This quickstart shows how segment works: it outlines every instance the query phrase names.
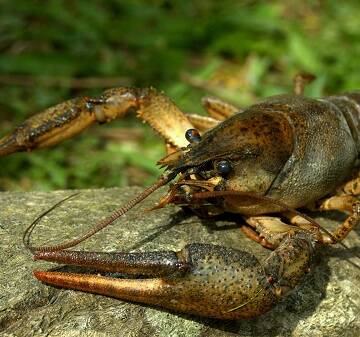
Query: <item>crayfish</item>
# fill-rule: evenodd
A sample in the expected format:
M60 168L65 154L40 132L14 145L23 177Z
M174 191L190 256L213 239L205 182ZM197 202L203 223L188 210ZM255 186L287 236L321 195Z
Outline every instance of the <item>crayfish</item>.
M297 285L309 268L316 246L340 243L360 220L360 202L356 199L360 192L360 180L357 166L360 148L360 93L350 93L318 99L303 97L303 88L307 77L297 76L294 94L274 96L243 110L215 98L205 98L202 103L208 113L207 117L182 113L166 95L153 89L123 88L108 89L98 98L81 97L64 102L28 119L11 133L0 140L0 157L18 151L25 151L53 145L80 132L95 122L102 123L121 117L128 111L136 110L139 118L147 122L166 140L167 155L158 162L165 170L154 184L86 233L72 241L52 246L33 247L30 243L30 234L40 217L24 233L24 242L37 259L89 267L101 272L113 272L130 275L130 278L114 278L98 275L66 273L50 271L34 271L35 277L50 285L96 293L197 315L226 319L246 318L260 315L268 310ZM217 245L190 243L179 252L167 251L132 253L111 253L72 251L67 249L86 239L115 220L160 187L171 182L169 190L161 199L156 207L162 207L170 203L186 206L202 216L213 216L228 212L236 214L244 220L240 229L250 238L272 251L262 263L249 252ZM338 210L350 213L336 230L331 232L321 227L310 217L298 211L297 209Z

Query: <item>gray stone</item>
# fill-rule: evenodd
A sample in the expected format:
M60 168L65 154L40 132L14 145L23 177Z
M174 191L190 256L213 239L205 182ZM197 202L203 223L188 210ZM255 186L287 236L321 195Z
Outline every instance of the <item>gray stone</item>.
M313 269L296 289L268 313L258 318L240 321L222 321L172 313L156 308L85 293L53 288L40 283L31 275L34 269L51 269L53 265L47 262L34 262L30 253L25 250L22 243L22 233L37 215L74 191L59 191L51 193L35 192L28 193L12 192L0 192L0 248L0 336L177 336L360 336L360 268L359 230L353 231L345 242L350 248L346 250L340 246L322 247L317 251ZM235 248L253 251L260 259L269 254L257 244L244 237L236 225L229 221L204 221L173 206L164 209L147 212L163 191L159 191L150 197L115 223L79 246L83 249L108 251L117 250L130 251L134 250L179 249L189 242L207 242L227 245ZM75 236L96 223L111 211L140 191L136 188L124 189L86 190L72 200L59 207L42 221L33 233L33 243L37 245L62 242ZM338 223L330 213L328 218L317 219L333 229Z

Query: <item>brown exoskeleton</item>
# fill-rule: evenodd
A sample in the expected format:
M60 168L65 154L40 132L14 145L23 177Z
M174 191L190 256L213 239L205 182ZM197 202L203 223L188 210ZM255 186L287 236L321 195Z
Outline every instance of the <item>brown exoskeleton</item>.
M360 220L360 204L356 197L360 192L360 178L356 175L360 144L360 93L352 93L318 99L302 97L301 76L295 85L295 94L276 96L242 110L216 99L206 99L203 104L211 117L203 117L183 114L164 94L151 89L116 88L105 91L100 98L79 98L62 103L27 120L12 133L0 140L0 155L53 145L81 131L94 122L103 122L122 117L131 107L136 109L140 118L148 122L166 140L168 155L158 162L166 169L157 182L80 238L57 246L32 247L29 242L29 235L37 220L29 227L24 236L25 245L33 251L36 259L92 267L97 270L118 272L142 278L118 279L95 275L37 271L34 276L46 283L62 287L97 293L128 300L156 305L177 311L224 319L252 317L266 312L286 293L295 287L308 269L314 249L318 244L332 244L342 241ZM191 243L178 252L118 253L83 252L66 250L92 235L119 217L155 190L177 178L157 207L171 203L186 205L204 216L229 212L241 215L247 223L242 229L250 238L273 250L265 261L260 263L251 253L220 246ZM295 209L311 206L323 210L340 210L350 213L342 225L332 233L318 227L314 221Z

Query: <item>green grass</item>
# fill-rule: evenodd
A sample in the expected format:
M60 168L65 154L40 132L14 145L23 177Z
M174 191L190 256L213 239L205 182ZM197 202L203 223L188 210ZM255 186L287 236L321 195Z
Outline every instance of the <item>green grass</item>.
M163 90L185 111L201 112L200 97L209 93L220 96L241 106L249 105L262 97L291 91L292 76L300 70L314 73L318 79L306 89L309 96L317 96L349 90L360 89L360 75L358 63L360 56L360 6L358 2L316 1L299 2L295 1L219 1L213 0L190 2L181 0L169 1L122 0L94 1L83 0L71 1L50 0L46 1L6 0L1 2L0 21L0 134L4 133L29 115L73 96L99 94L105 87L122 85L153 86ZM140 132L134 130L140 125L134 118L129 117L112 125L91 128L87 133L52 149L14 155L1 159L0 189L42 189L99 187L149 183L158 172L155 163L163 154L161 143L143 125ZM107 128L112 133L129 135L130 140L112 141L100 130Z

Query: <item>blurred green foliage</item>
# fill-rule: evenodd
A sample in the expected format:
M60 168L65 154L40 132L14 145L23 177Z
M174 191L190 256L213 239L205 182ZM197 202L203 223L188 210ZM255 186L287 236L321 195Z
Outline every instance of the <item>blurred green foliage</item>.
M348 90L360 89L360 73L358 67L360 56L360 3L356 0L344 2L330 1L254 1L206 0L200 1L166 0L117 0L99 1L79 0L75 1L65 0L30 1L26 0L2 0L0 15L0 133L4 134L27 116L71 97L79 95L97 95L106 87L123 85L152 86L162 89L185 111L201 112L200 98L207 93L221 96L241 106L255 102L258 98L290 91L292 78L299 70L314 73L318 79L307 88L307 95L316 96ZM149 183L158 172L154 162L163 155L161 142L145 127L130 117L107 126L94 127L84 134L55 148L1 158L0 189L40 189L102 187Z

